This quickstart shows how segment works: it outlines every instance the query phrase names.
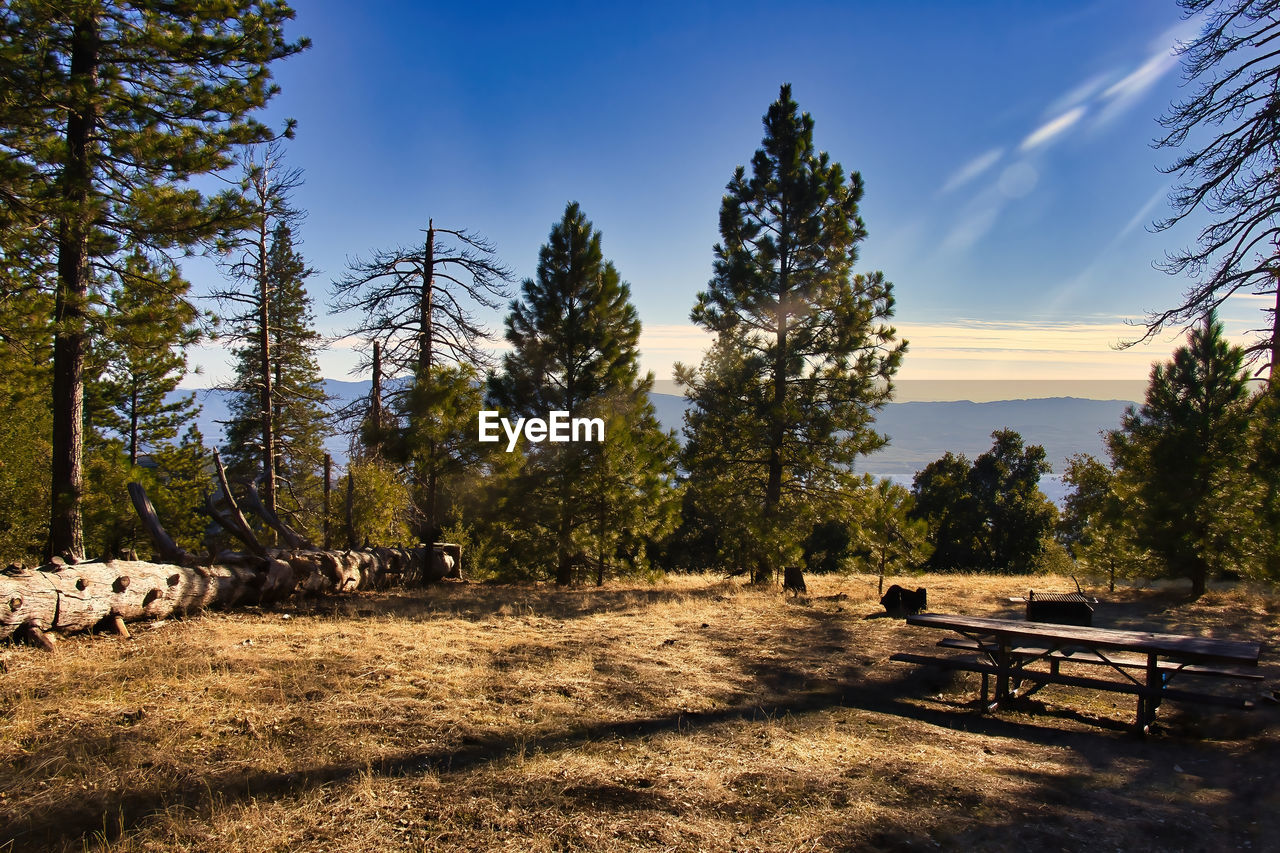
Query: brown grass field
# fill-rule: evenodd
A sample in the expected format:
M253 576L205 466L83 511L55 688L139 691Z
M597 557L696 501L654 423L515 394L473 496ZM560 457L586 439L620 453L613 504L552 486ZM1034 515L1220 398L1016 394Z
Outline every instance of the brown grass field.
M1280 710L1270 700L1279 675L1280 595L1254 590L1215 590L1193 603L1182 589L1126 589L1104 597L1094 624L1262 640L1264 683L1212 686L1256 700L1253 711L1171 703L1161 709L1161 729L1143 740L1127 732L1134 701L1118 694L1053 686L996 715L980 713L977 677L889 662L894 651L931 652L939 634L882 616L873 577L810 577L810 594L796 599L711 576L576 589L468 584L325 599L268 612L245 610L139 626L133 638L69 637L53 655L28 647L0 647L0 850L519 850L809 851L814 850L1275 850L1280 842ZM928 576L903 583L927 586L934 611L1016 616L1007 596L1071 586L1064 578Z

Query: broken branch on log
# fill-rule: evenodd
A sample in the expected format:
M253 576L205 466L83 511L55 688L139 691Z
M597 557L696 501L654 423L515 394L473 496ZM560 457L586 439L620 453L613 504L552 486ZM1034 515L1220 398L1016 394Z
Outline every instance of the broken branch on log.
M245 502L248 509L263 519L266 524L278 532L291 549L314 549L312 545L286 523L274 512L264 505L255 487L251 484L245 484Z
M255 556L267 558L267 551L250 528L230 490L221 458L219 453L215 450L214 459L218 482L227 510L225 514L217 510L211 497L205 499L212 516L231 534L242 541Z

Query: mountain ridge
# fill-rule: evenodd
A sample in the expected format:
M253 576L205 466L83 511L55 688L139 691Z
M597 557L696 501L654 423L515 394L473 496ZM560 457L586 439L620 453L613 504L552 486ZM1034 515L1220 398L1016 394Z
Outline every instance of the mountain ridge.
M1003 400L986 402L958 401L913 401L888 403L877 415L875 429L889 437L890 445L858 461L860 470L908 485L917 471L948 452L965 455L971 460L990 448L992 431L1006 427L1019 432L1026 443L1042 445L1054 471L1041 480L1041 489L1057 503L1067 494L1059 479L1067 458L1076 453L1090 453L1101 458L1106 453L1101 431L1117 428L1124 410L1133 403L1127 400L1097 400L1070 396ZM227 392L217 389L189 389L172 392L174 397L194 392L202 410L196 421L209 445L223 446L224 429L218 422L228 420ZM681 395L650 393L660 423L680 436L688 400ZM333 411L369 393L370 381L324 380ZM340 466L349 452L346 435L331 436L324 446Z

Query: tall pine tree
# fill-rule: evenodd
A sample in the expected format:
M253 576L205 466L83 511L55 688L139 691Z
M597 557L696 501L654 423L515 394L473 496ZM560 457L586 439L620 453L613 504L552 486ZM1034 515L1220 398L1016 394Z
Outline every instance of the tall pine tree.
M315 534L322 523L321 497L327 398L316 357L323 341L316 329L304 282L313 272L294 248L290 225L282 221L275 224L263 267L265 304L248 313L255 317L241 333L241 343L235 350L236 359L230 404L231 421L227 425L227 457L232 474L246 480L267 479L263 473L263 449L270 436L271 460L268 474L276 495L275 511L292 521L294 527ZM265 317L266 360L263 364L262 329L256 325ZM264 381L268 416L263 427Z
M269 129L249 117L276 93L269 70L272 62L302 50L306 43L286 41L282 29L294 12L281 0L228 0L218 3L163 4L136 0L87 0L69 5L17 0L0 5L0 74L6 86L0 135L0 191L4 196L0 243L8 261L44 267L54 258L56 274L47 280L53 293L52 472L50 527L46 556L83 557L82 493L83 403L86 360L95 337L92 315L102 264L130 245L157 252L181 252L209 240L243 212L234 192L207 199L190 179L226 168L236 147L271 137ZM43 281L9 271L0 286Z
M614 417L614 445L587 442L543 443L527 446L524 468L515 485L520 499L507 502L511 512L520 512L530 543L553 541L555 551L548 562L559 585L571 583L575 567L588 567L594 550L597 578L603 574L603 560L617 551L619 544L605 528L625 529L627 537L643 537L657 528L659 519L645 517L636 507L637 495L648 494L643 500L658 500L673 471L651 406L646 395L653 378L639 374L637 345L641 327L626 284L611 261L604 260L600 236L576 203L570 203L540 252L536 278L524 280L520 299L513 302L506 323L506 337L513 349L503 357L503 371L490 379L490 397L508 417L546 417L553 411L569 412L569 417ZM633 444L624 449L618 431L629 431ZM627 454L626 477L622 476L620 454Z
M858 246L867 234L857 209L864 187L859 173L848 174L813 144L813 118L801 113L786 84L764 118L765 136L753 159L750 176L739 166L727 187L720 211L721 242L715 247L714 276L692 310L691 320L717 335L717 354L700 372L684 368L677 372L696 408L686 430L690 440L685 458L692 490L709 492L705 505L747 506L754 573L759 580L798 555L799 540L818 515L837 504L841 493L854 486L854 460L885 443L872 429L875 411L891 398L892 381L906 347L887 323L893 310L892 288L881 273L854 274ZM716 446L722 441L737 449L726 453ZM725 486L738 492L726 503ZM725 403L731 410L712 411Z

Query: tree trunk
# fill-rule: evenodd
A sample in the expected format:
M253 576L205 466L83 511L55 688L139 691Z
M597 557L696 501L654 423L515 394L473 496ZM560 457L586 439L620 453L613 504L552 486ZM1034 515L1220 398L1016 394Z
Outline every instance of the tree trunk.
M69 69L70 92L76 93L69 108L66 132L67 160L59 177L64 206L59 225L53 366L51 490L50 532L45 558L61 556L73 562L83 559L84 549L81 504L83 488L82 454L83 446L83 370L89 336L85 324L90 274L88 243L91 224L90 198L92 190L92 134L96 118L93 100L97 84L98 36L96 20L90 15L75 22Z
M418 374L426 382L432 364L433 330L433 305L434 237L433 220L429 220L424 258L423 277L419 308L419 331Z
M448 578L461 578L461 547L446 542L412 549L375 548L369 551L294 550L265 552L262 556L226 554L218 565L198 565L194 556L177 547L160 523L141 485L130 483L130 496L158 552L173 562L111 561L68 565L60 560L38 569L11 567L0 573L0 640L21 635L52 651L54 642L45 632L69 633L104 626L127 637L126 622L182 615L213 606L229 607L240 602L265 603L281 600L298 593L346 592L362 589L435 582Z
M400 584L429 583L460 576L460 548L444 543L412 549L375 549L371 551L278 551L265 558L244 557L209 566L135 561L86 562L74 565L54 564L35 569L12 568L0 573L0 640L25 634L48 649L52 646L41 641L46 632L72 633L107 626L119 633L120 624L180 616L208 608L281 601L297 593L348 592Z
M332 455L327 452L324 457L323 515L323 546L325 550L331 549L331 489Z
M259 326L258 355L260 424L262 441L261 462L264 504L271 512L276 512L276 485L275 474L276 458L274 419L273 381L271 360L270 313L270 289L267 277L267 222L265 212L259 225L258 244L258 291Z
M373 344L372 382L370 404L370 410L372 441L371 452L374 457L380 458L382 454L383 428L382 417L382 378L381 345L375 340Z

